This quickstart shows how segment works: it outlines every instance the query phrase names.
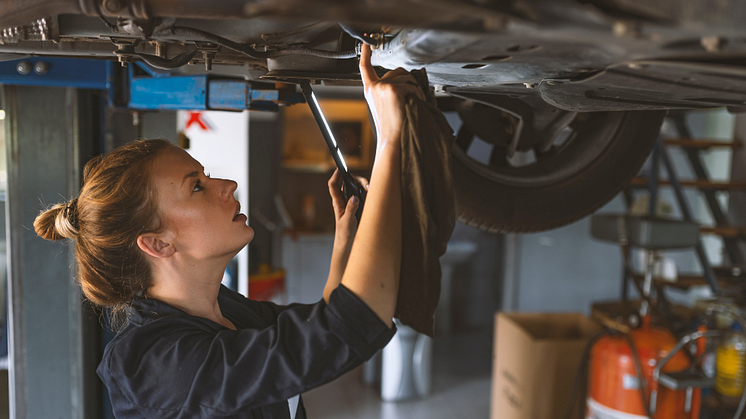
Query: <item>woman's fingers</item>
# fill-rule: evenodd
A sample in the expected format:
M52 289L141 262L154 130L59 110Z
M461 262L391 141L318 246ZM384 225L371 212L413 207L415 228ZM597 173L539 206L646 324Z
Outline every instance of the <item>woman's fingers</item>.
M352 197L346 204L341 214L336 219L336 235L346 241L350 241L350 243L356 232L358 224L355 214L360 203L356 197Z
M390 140L396 141L400 136L404 121L403 106L407 96L413 95L422 100L426 100L426 95L420 88L415 78L406 70L402 68L398 68L387 73L382 77L378 77L371 63L372 52L370 46L364 44L361 51L360 66L361 77L364 85L364 93L370 109L378 134L379 140L385 142Z
M414 81L414 78L410 75L408 71L400 67L396 68L396 69L389 71L380 78L380 80L385 80L390 81L395 78L399 77L403 77L409 75Z
M358 198L354 196L347 200L342 190L343 179L341 174L337 168L329 179L328 184L329 192L332 198L333 209L337 220L350 213L351 208L352 210L351 214L354 214L359 204ZM369 183L367 179L363 177L353 175L353 177L367 192L369 185Z
M345 214L354 215L357 210L357 208L359 204L359 200L356 196L352 196L348 201L346 207Z
M340 174L338 169L335 169L335 170L330 178L328 182L328 185L330 192L331 195L334 196L334 192L339 190L341 187L342 183L342 179L341 174Z
M371 58L372 52L370 46L364 43L363 43L361 51L361 55L359 65L361 76L363 83L366 87L375 82L379 80L379 79L371 63Z
M419 89L419 85L414 77L406 70L400 67L388 72L383 76L380 79L371 63L372 51L370 45L363 43L362 46L359 67L363 84L366 89L372 84L379 81L385 81L391 83L398 83L410 84ZM419 97L424 99L424 95L418 94Z
M423 100L426 100L425 96L415 78L406 70L401 67L388 72L382 77L378 79L373 70L373 73L376 78L376 80L365 82L366 89L372 86L370 84L380 84L384 83L393 86L395 91L402 97L412 94ZM369 61L364 65L372 67ZM361 69L363 68L362 57L361 59Z
M357 176L353 175L353 177L357 182L360 185L367 191L369 187L369 184L368 179L364 178L365 177Z
M404 84L397 88L401 93L404 98L409 95L413 95L417 96L420 100L426 101L426 97L424 93L420 87L414 85L408 84Z
M346 204L344 195L341 189L342 187L342 177L337 168L329 180L328 185L330 195L332 198L332 203L334 211L336 216L339 217L344 213L344 209Z

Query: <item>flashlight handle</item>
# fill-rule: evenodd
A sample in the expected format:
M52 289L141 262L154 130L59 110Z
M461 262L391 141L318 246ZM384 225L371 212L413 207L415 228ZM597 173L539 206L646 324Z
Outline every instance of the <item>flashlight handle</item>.
M336 142L317 101L315 99L312 88L308 80L303 80L300 84L302 91L316 122L319 127L325 142L335 163L341 172L347 173L347 169L345 163L344 163L337 147Z
M309 80L302 80L300 83L301 90L318 125L332 157L337 167L343 178L343 192L347 201L353 196L357 197L359 201L356 217L359 221L361 216L366 194L365 190L352 176L348 171L334 140L333 135L317 102L311 86Z

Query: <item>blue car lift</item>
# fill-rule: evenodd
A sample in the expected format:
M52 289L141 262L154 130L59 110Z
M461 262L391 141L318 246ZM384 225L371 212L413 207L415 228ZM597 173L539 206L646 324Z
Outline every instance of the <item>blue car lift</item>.
M277 111L279 107L304 102L302 95L296 92L294 85L278 85L272 82L256 82L237 77L216 76L211 74L197 75L180 75L176 73L156 70L141 62L132 63L124 68L114 61L64 58L30 57L22 60L0 62L0 84L34 86L69 87L104 90L108 91L109 106L134 110L215 110L238 111L248 110Z

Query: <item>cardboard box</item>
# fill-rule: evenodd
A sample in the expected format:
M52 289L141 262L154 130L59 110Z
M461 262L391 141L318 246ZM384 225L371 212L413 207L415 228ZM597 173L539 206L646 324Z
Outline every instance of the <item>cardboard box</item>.
M561 418L564 414L585 346L592 336L600 330L600 326L580 313L496 313L491 406L491 419L550 419Z

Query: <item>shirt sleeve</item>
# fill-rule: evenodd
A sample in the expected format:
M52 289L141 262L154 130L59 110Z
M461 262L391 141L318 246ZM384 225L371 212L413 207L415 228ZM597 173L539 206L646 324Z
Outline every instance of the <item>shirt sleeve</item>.
M322 301L316 304L293 306L280 312L274 325L262 329L222 330L212 335L187 324L176 324L158 320L138 331L132 338L121 341L105 361L110 379L115 380L124 397L137 406L149 417L165 418L221 416L233 415L265 405L279 402L326 383L357 367L385 345L395 333L395 328L390 329L358 298L348 289L340 285L332 294L328 305Z

